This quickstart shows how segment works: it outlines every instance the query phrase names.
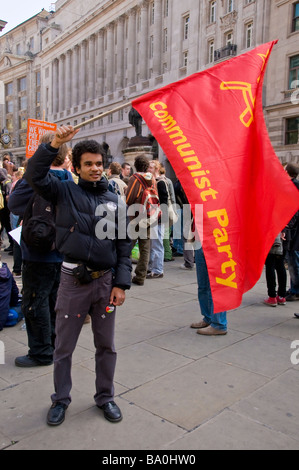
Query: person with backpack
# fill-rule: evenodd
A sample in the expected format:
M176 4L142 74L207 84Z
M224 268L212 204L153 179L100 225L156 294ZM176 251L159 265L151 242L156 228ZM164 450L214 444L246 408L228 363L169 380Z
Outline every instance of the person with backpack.
M35 193L35 192L23 176L9 196L8 205L9 209L22 220L21 250L22 254L22 283L23 287L22 310L25 319L28 342L28 354L15 358L15 365L19 367L26 367L47 366L53 364L53 355L55 343L55 330L56 314L54 309L60 280L60 273L63 257L55 246L55 211L53 206L47 201ZM72 180L71 174L62 167L67 151L66 144L60 150L52 164L50 171L51 177L60 181ZM42 138L43 142L50 142L54 137L54 133L47 133Z
M159 199L155 180L152 174L148 172L149 166L149 159L144 155L140 155L135 158L134 164L136 171L131 177L129 181L126 196L126 200L127 206L135 206L136 212L134 211L134 207L129 211L131 221L138 220L137 218L140 218L140 212L138 209L144 208L145 218L140 220L139 224L136 225L136 235L131 235L132 241L132 250L138 240L139 252L139 258L135 270L135 274L132 280L132 283L142 287L146 278L150 255L150 213L146 214L150 207L147 207L147 201L150 202L153 197L156 197L156 205L153 204L153 210L152 219L155 219L157 212L155 209L159 206ZM130 214L133 210L134 214Z
M148 269L147 279L153 279L162 278L164 275L164 242L163 244L165 230L165 226L163 222L160 217L157 222L153 228L154 231L150 241L150 257ZM165 210L168 206L168 194L167 183L165 179L160 174L160 169L161 163L157 160L151 160L149 166L149 170L157 182L157 187L160 204Z
M54 356L54 378L55 390L51 397L52 405L47 414L47 425L58 426L64 421L66 410L71 402L72 377L71 379L72 357L87 314L91 315L95 348L96 392L94 399L96 404L103 412L104 418L112 422L119 422L122 418L121 411L114 401L114 373L116 365L116 353L114 343L116 308L124 303L126 295L125 291L131 287L131 241L126 232L127 228L126 206L117 196L108 190L108 181L103 176L105 149L95 140L80 140L73 148L73 167L79 178L78 184L72 181L61 181L50 174L49 169L61 146L71 140L79 132L71 126L61 126L56 131L51 143L40 145L29 161L24 177L37 193L56 207L56 246L63 255L61 277L56 304L56 336ZM105 231L108 224L111 230Z

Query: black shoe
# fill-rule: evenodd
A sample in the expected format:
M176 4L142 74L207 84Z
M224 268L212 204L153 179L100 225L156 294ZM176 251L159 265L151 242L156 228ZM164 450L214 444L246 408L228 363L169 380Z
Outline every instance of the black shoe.
M295 301L299 300L299 295L295 294L290 294L286 296L286 301Z
M32 358L28 355L26 356L21 356L16 358L15 361L15 365L18 367L28 368L33 367L46 366L54 364L52 363L54 362L45 363L41 363Z
M122 414L119 408L115 403L114 401L110 401L101 406L97 406L104 411L104 416L108 421L113 422L118 422L122 420Z
M138 280L135 276L132 280L132 283L138 285L138 286L142 286L144 285L144 281L140 280Z
M68 407L66 404L59 402L55 402L57 403L53 403L48 413L47 418L47 424L51 426L57 426L61 424L62 424L65 419L65 412Z

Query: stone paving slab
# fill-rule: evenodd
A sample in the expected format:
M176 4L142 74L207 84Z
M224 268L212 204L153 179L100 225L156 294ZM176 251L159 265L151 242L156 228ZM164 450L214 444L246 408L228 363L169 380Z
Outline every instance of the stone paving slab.
M63 424L54 429L46 425L46 415L50 405L50 396L53 391L53 366L24 369L14 367L15 356L27 354L27 335L20 325L0 331L0 340L5 344L5 364L0 366L0 449L15 450L61 449L70 450L182 450L193 451L205 449L264 449L283 450L299 448L299 423L298 393L299 365L291 363L291 342L299 339L299 320L293 319L294 312L299 312L299 301L272 309L262 303L267 291L264 274L254 288L244 295L241 307L228 313L228 335L219 337L202 337L189 327L191 323L201 318L197 297L196 271L183 271L179 267L182 262L181 258L165 265L164 279L146 281L144 287L134 286L127 294L127 302L117 311L116 342L118 357L115 379L116 399L125 417L121 423L113 424L106 421L94 402L94 351L91 324L84 325L73 359L73 378L72 401ZM3 260L11 264L12 259L2 252Z

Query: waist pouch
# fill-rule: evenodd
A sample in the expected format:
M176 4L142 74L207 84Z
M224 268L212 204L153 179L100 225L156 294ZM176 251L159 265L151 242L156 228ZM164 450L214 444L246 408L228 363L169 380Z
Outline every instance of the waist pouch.
M110 270L94 271L93 271L87 268L87 266L83 264L79 264L79 265L72 269L64 268L66 267L62 266L62 271L68 273L66 274L71 274L78 280L80 284L88 284L92 282L92 281L101 277Z

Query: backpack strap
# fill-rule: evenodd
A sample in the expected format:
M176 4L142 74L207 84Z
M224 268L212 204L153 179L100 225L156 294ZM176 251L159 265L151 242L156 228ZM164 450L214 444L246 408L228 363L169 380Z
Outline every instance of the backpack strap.
M26 206L23 216L23 220L26 220L32 217L32 213L33 205L36 195L35 191L34 193L31 197Z
M142 175L135 173L133 176L138 180L145 190L148 186L146 183L145 179Z

